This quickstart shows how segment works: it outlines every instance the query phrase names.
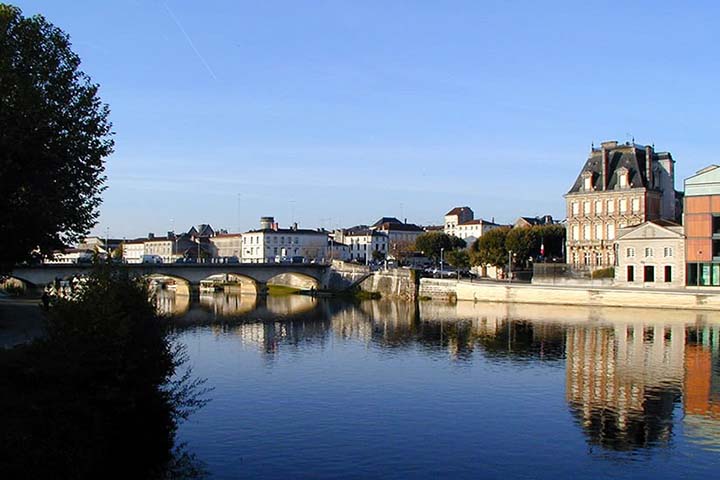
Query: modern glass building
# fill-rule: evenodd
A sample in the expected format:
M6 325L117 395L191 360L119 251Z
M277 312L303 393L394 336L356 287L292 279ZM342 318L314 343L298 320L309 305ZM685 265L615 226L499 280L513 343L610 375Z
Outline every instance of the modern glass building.
M699 171L694 175L685 180L684 222L686 238L687 286L720 286L720 166L712 165Z

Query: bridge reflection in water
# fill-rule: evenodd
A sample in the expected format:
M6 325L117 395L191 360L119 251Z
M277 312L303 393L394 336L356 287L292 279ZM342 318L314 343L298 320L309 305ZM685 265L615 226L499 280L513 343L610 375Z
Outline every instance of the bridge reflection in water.
M565 400L575 421L592 447L621 452L652 449L673 444L674 430L681 426L687 439L707 449L720 451L720 313L675 312L644 310L461 303L454 305L426 302L418 304L383 301L365 301L356 305L298 295L264 298L226 292L203 294L198 305L168 302L167 307L180 315L178 325L210 324L216 335L231 335L246 347L256 346L260 354L270 361L300 343L323 344L331 338L361 342L384 351L418 350L424 354L456 363L476 362L479 355L487 362L552 363L565 369Z

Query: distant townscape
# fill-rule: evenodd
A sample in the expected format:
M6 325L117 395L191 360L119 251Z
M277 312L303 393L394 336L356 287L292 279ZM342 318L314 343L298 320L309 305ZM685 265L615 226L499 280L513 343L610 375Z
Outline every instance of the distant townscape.
M557 221L549 215L521 216L511 225L502 225L491 219L475 218L475 213L468 205L451 208L437 225L419 225L390 216L381 218L373 223L333 230L302 228L296 223L283 227L271 216L260 217L259 228L236 234L201 223L184 232L175 232L132 239L88 237L75 247L56 252L46 263L84 263L99 255L127 263L328 263L334 261L355 262L368 265L423 267L438 263L438 259L419 248L419 236L436 233L459 239L468 253L474 275L496 279L509 278L513 271L534 273L539 283L551 276L554 284L559 276L568 279L605 279L606 283L629 287L682 288L688 286L720 286L720 167L711 165L684 180L684 191L675 190L675 161L670 152L657 152L653 146L607 141L597 147L593 146L576 179L565 194L567 211L565 220ZM562 229L562 239L554 245L548 230L540 229L549 226ZM512 248L510 237L526 239L524 246Z

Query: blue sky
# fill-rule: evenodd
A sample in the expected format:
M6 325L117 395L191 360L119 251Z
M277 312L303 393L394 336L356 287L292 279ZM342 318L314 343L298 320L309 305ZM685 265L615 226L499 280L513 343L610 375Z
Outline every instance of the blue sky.
M101 98L111 106L117 151L107 162L108 185L96 233L128 238L203 222L234 231L256 227L260 215L274 215L283 226L294 220L306 227L336 227L371 222L383 215L403 216L416 223L441 223L443 214L455 205L469 205L482 218L511 223L519 215L564 214L563 194L570 188L593 142L634 139L672 153L677 162L677 188L682 189L682 179L717 160L718 112L720 4L716 2L608 1L268 1L48 0L15 2L27 15L41 13L69 34L86 72L101 85Z

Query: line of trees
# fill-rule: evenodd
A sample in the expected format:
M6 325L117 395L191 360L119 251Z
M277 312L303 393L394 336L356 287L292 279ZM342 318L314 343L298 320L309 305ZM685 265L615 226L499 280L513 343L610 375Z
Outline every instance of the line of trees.
M506 267L511 255L513 259L513 267L528 267L531 261L542 261L562 259L565 240L565 227L561 225L546 225L517 228L504 227L491 230L484 234L471 246L469 254L472 265L490 265L501 268Z

